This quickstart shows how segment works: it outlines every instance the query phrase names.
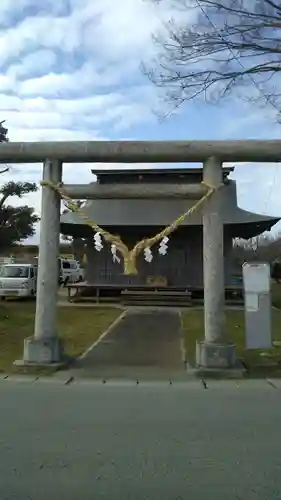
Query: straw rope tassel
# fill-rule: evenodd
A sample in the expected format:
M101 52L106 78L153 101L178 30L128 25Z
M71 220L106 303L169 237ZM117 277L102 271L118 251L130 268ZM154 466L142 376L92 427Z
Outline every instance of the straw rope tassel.
M203 205L207 202L214 193L224 185L223 183L216 188L210 186L203 182L201 183L208 187L207 193L200 199L188 210L160 232L153 237L140 240L131 251L118 235L114 235L100 227L95 221L93 221L87 216L83 207L79 207L74 201L63 192L63 184L59 184L57 185L49 181L41 181L41 187L47 186L53 189L58 193L68 209L73 212L78 214L85 222L89 226L101 235L105 241L116 245L116 248L122 256L124 261L124 275L134 275L138 274L136 263L138 255L146 248L150 248L157 243L174 232L183 221L201 209Z

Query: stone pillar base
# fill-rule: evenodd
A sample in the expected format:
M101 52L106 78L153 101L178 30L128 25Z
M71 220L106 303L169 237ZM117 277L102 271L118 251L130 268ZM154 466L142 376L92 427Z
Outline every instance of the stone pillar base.
M221 369L232 368L236 366L236 351L235 353L236 346L232 344L218 344L208 343L204 341L198 341L196 345L196 363L197 367L216 369Z
M61 339L56 337L44 340L38 340L33 337L29 337L24 340L24 351L22 360L17 360L13 363L19 366L34 365L41 366L59 366L63 364L63 350L62 343Z

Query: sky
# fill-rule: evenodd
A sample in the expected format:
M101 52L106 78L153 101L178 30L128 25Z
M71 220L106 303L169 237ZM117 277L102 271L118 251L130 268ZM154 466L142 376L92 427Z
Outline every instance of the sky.
M186 102L175 112L160 120L158 112L164 110L160 88L156 88L140 70L140 62L145 61L153 66L157 60L158 48L153 41L152 34L165 32L165 23L171 19L187 24L193 20L176 9L172 0L159 3L148 0L46 0L0 0L0 120L6 119L10 141L87 140L98 139L169 140L280 139L281 127L277 122L275 110L257 108L237 99L218 105L211 105L201 102ZM233 178L237 181L239 206L259 213L281 217L280 195L277 188L281 181L281 171L277 164L242 164L236 166ZM9 172L1 177L1 181L15 180L40 182L42 171L41 164L11 165ZM64 165L64 182L81 183L92 181L91 164ZM25 202L33 206L40 214L40 192L25 197ZM120 165L108 165L104 168L120 168ZM38 242L38 232L31 242ZM274 231L281 229L279 223Z

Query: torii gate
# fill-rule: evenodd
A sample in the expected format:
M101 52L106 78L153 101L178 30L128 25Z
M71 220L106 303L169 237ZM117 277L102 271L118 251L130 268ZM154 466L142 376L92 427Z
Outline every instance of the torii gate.
M0 147L0 163L32 163L43 162L43 181L47 182L42 188L41 219L38 279L34 335L24 340L23 364L54 364L62 362L63 356L57 325L58 266L60 227L60 196L48 183L58 184L62 182L62 163L90 162L113 163L161 163L184 162L203 162L203 182L217 189L222 183L222 162L279 162L281 158L281 140L265 141L251 140L245 141L117 141L59 142L16 142L2 143ZM205 339L197 345L197 365L206 368L232 368L236 362L235 345L229 344L225 333L224 299L223 219L221 210L222 190L218 190L208 201L203 210L204 299ZM123 198L127 196L126 187L121 184L115 189L104 187L101 194L94 186L81 188L64 185L64 192L70 196L78 198L82 197ZM199 194L203 195L207 192L205 186L170 186L164 197L175 197L179 193L192 197ZM150 185L148 190L141 192L139 196L143 198L159 197L159 188Z

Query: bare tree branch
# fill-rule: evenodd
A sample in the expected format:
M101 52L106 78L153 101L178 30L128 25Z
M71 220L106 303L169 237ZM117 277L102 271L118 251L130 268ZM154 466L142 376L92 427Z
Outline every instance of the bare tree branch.
M165 101L173 106L177 106L191 99L202 98L207 102L216 103L227 97L235 91L242 93L245 98L271 105L276 111L276 117L279 121L279 112L281 105L281 3L271 0L191 0L187 3L180 0L175 0L186 19L186 23L175 23L172 19L165 27L165 34L155 34L153 39L158 51L157 59L152 63L141 63L141 69L153 83L164 90ZM190 24L190 15L191 11L196 14L196 24ZM168 0L156 0L160 3Z

